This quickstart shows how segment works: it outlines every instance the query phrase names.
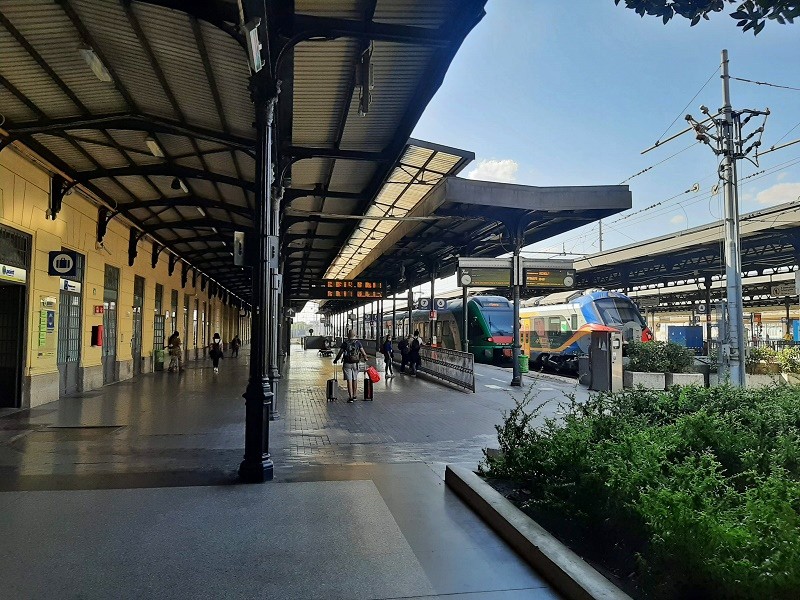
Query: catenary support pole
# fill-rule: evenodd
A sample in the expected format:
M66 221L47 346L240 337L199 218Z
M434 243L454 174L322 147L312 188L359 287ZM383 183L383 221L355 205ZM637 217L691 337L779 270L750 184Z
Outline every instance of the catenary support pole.
M429 268L430 274L430 302L431 318L435 311L434 303L435 293L435 282L437 271L435 263L431 263ZM430 320L430 338L432 347L437 345L436 330L436 319L432 318Z
M520 287L522 272L520 253L524 234L524 225L520 223L517 226L513 236L514 251L512 261L512 286L513 320L512 326L513 332L512 354L513 366L513 375L510 385L514 387L520 387L522 384L522 375L519 361L521 345L520 340Z
M735 386L744 387L746 382L745 363L745 354L746 350L743 321L740 241L736 161L735 156L736 151L733 110L731 106L729 84L729 63L727 50L722 50L723 118L723 149L724 161L723 165L725 198L724 207L724 238L728 316L730 383Z
M704 276L705 291L706 317L706 356L711 356L711 351L712 326L711 311L711 292L712 282L710 273Z
M409 284L407 299L408 325L407 331L405 333L406 337L412 334L414 330L413 321L413 284L410 278L408 282L408 286Z
M277 92L270 82L252 82L252 90L255 107L257 143L256 151L256 218L257 247L254 253L253 278L253 338L251 348L249 382L244 395L246 412L244 457L238 471L240 480L247 483L262 482L273 479L274 467L269 451L269 423L268 416L273 397L268 377L267 336L270 325L270 275L268 265L271 222L272 128Z

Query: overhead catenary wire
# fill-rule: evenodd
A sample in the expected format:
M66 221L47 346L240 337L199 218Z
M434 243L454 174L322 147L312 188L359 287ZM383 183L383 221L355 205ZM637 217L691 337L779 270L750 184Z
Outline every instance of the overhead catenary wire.
M680 112L660 136L654 145L657 146L661 144L663 136L667 133L678 120L684 115L686 110L694 101L697 97L714 77L719 71L721 67L717 65L717 67L711 75L692 98Z
M790 90L795 91L800 91L800 88L770 83L768 82L757 81L751 80L744 78L735 77L731 76L730 79L753 84Z
M652 165L644 169L625 179L618 184L621 185L626 183L634 178L639 176L668 161L695 146L701 143L697 141L677 152Z

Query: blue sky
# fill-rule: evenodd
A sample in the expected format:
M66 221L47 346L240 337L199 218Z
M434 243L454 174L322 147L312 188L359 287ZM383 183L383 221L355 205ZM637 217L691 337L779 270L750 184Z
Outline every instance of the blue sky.
M617 184L634 174L690 146L695 140L688 134L644 156L639 153L659 139L675 117L679 117L666 136L685 128L684 113L699 116L701 103L715 110L722 105L721 82L717 73L688 108L684 108L719 66L721 49L728 48L733 76L800 88L800 23L782 26L771 21L757 37L740 31L727 13L720 13L692 28L680 17L666 25L653 17L642 18L610 0L488 0L485 17L469 35L454 60L444 82L415 129L414 137L475 151L476 159L461 175L545 186ZM615 222L626 214L608 219L604 228L604 250L706 223L720 216L721 195L712 196L711 187L717 182L715 158L709 146L697 145L628 182L633 194L633 212L662 201L661 206ZM800 149L798 145L764 156L759 169L747 163L740 168L740 177L765 169L766 173L742 181L740 211L747 212L800 197ZM732 81L731 90L733 108L771 108L763 140L764 150L784 136L783 142L800 138L800 115L800 92ZM534 250L557 248L583 253L597 252L597 225L529 247ZM701 192L684 194L697 182Z

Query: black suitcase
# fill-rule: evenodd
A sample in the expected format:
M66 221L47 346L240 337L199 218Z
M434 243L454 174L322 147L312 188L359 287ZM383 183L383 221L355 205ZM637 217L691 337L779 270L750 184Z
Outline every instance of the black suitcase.
M364 380L364 400L373 400L373 382L367 375Z
M326 395L328 401L336 401L338 398L338 386L337 371L334 365L334 378L327 380L327 384Z

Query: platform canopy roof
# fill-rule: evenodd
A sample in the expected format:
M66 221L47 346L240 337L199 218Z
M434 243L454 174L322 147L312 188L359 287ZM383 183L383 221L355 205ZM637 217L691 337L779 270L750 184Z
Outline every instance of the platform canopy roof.
M716 281L724 277L725 269L722 220L717 222L588 256L576 262L577 286L587 288L592 287L633 290L653 288L706 278ZM740 220L740 231L742 270L745 275L760 276L790 271L800 263L800 209L794 202L741 215Z
M238 230L252 233L255 196L254 121L246 38L240 25L260 16L268 41L261 54L280 85L274 145L276 186L284 209L294 216L282 225L287 255L285 287L290 295L301 290L307 277L321 277L332 268L343 246L355 244L362 221L354 219L323 220L308 213L331 213L355 217L369 215L396 169L415 166L409 135L436 90L462 41L483 16L485 0L263 0L184 2L176 0L91 0L29 1L0 0L0 110L5 120L0 143L33 151L60 175L53 185L57 193L76 182L105 211L104 218L120 217L135 227L139 244L150 241L217 284L221 292L247 301L250 294L250 273L232 266L232 232ZM368 83L357 76L356 64L372 64ZM370 100L366 112L358 97L367 87Z
M446 277L455 273L459 256L480 257L496 257L513 252L513 238L519 236L522 247L629 209L633 201L627 185L541 187L472 180L451 176L436 182L412 211L369 252L350 275L370 280L383 280L395 292L429 281L432 275ZM341 300L331 304L331 310L341 310ZM441 149L442 152L457 153L454 149Z

